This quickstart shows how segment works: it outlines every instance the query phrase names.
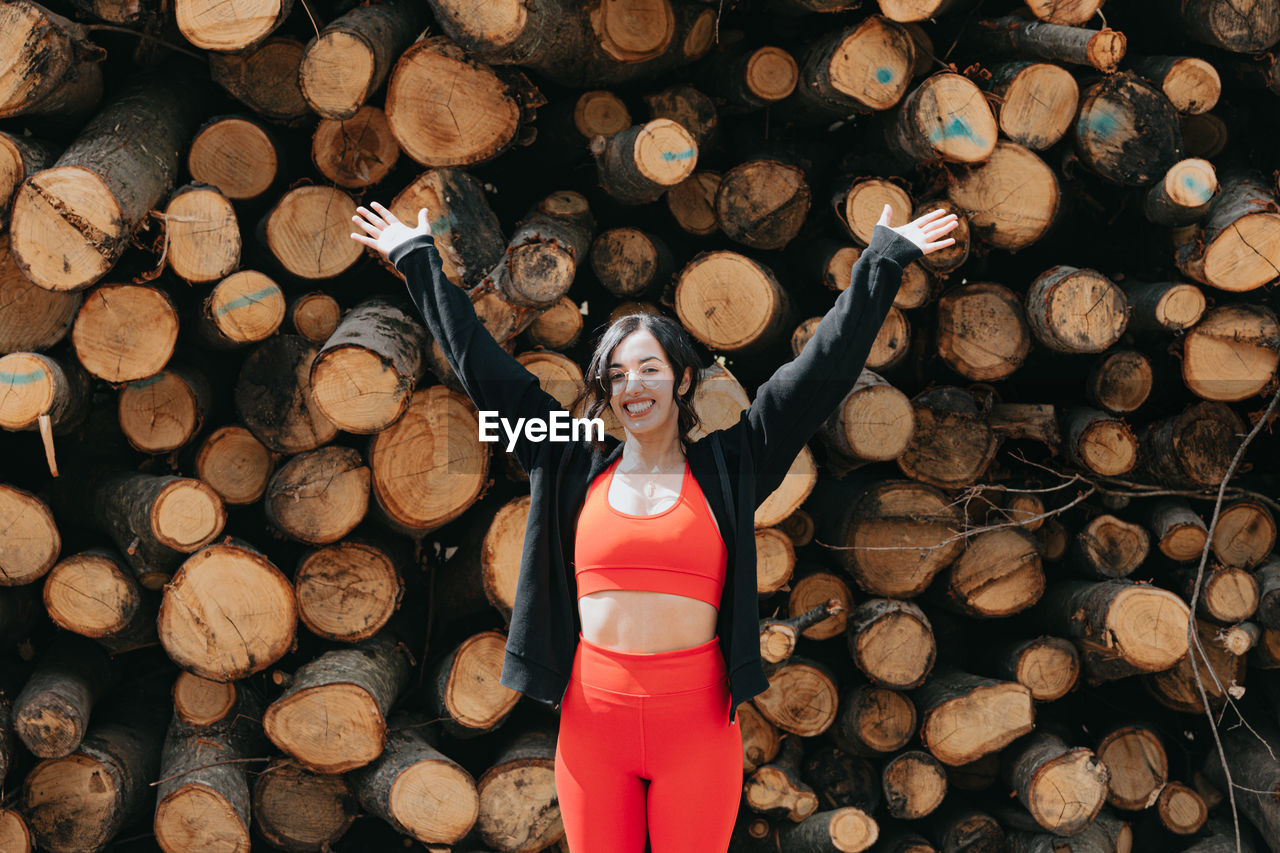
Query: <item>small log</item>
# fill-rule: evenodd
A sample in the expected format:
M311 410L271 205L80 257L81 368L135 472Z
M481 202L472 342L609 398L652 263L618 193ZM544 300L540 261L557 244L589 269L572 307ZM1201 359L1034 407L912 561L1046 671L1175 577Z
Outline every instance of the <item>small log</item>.
M1135 411L1148 399L1155 385L1155 370L1148 356L1139 351L1122 349L1110 351L1102 355L1091 370L1085 389L1086 398L1097 407L1116 414L1123 414Z
M172 357L176 343L179 325L177 311L171 299L163 290L143 285L123 284L105 284L96 288L92 299L86 300L81 307L72 330L71 340L79 360L89 373L110 383L123 383L156 375Z
M269 843L283 850L313 853L319 853L339 841L359 814L360 810L356 795L346 778L339 774L315 774L288 758L279 758L272 761L258 776L253 789L252 812L255 825Z
M809 626L803 633L806 638L813 640L827 639L843 634L847 626L848 613L852 605L853 595L842 576L812 565L803 565L798 575L789 582L790 592L787 598L787 611L794 617L809 611L815 607L834 601L837 606L834 615Z
M1258 582L1252 573L1242 568L1210 564L1203 573L1197 599L1198 615L1220 624L1231 625L1252 617L1257 610L1260 599L1260 590ZM1187 600L1191 600L1196 589L1196 569L1194 565L1184 565L1173 573L1172 577Z
M210 546L189 557L166 586L156 623L161 642L168 656L187 672L215 681L230 682L267 668L290 650L295 641L296 603L291 584L266 556L239 540L227 536L227 540Z
M726 102L732 112L743 112L759 109L784 100L794 92L799 80L799 65L790 52L778 46L766 45L750 49L737 45L732 48L715 52L703 62L698 82L708 93Z
M900 480L880 483L866 489L833 525L840 533L824 540L843 547L840 552L842 562L861 588L872 595L891 598L910 598L922 593L936 575L963 551L963 540L956 535L960 525L959 513L942 492L926 484Z
M369 434L383 430L403 415L415 385L425 373L423 354L430 335L406 304L379 297L365 300L346 312L337 328L316 355L310 369L311 398L321 414L340 429L350 433Z
M196 322L198 332L204 342L217 349L228 350L265 340L278 330L286 316L286 299L280 286L265 274L249 269L232 274L217 284L202 302L200 314Z
M507 248L488 278L501 296L517 307L542 309L556 303L569 290L579 267L585 265L595 222L585 197L575 191L558 191L538 201L527 213L512 235Z
M592 269L600 283L611 293L623 299L636 298L669 282L675 267L674 256L664 240L656 235L633 227L620 227L601 232L592 244L589 255ZM573 314L579 318L577 326L581 326L581 315L574 306ZM535 325L544 320L541 314ZM552 349L563 349L558 345Z
M684 127L669 119L659 118L642 125L637 125L607 138L599 136L592 140L591 146L601 187L612 196L625 204L641 204L656 200L671 187L678 185L692 175L697 161L698 150L694 138Z
M1189 608L1176 594L1148 585L1122 580L1099 582L1068 581L1051 584L1042 599L1040 612L1046 627L1059 634L1073 638L1079 645L1088 681L1094 684L1142 672L1158 672L1174 666L1187 652L1187 624L1190 618Z
M915 411L906 395L871 370L864 369L853 389L820 427L819 435L845 466L851 468L870 462L894 460L899 457L909 445L915 429Z
M1278 271L1273 260L1280 251L1280 207L1277 203L1273 186L1255 172L1228 172L1220 175L1220 187L1200 225L1180 235L1175 233L1175 262L1183 273L1194 280L1225 291L1249 292L1275 279Z
M352 118L387 78L395 61L422 31L424 22L423 10L418 3L396 0L374 6L357 7L331 20L307 46L299 68L299 82L302 94L313 111L325 119L339 120Z
M1067 556L1074 568L1082 574L1105 580L1126 577L1144 562L1149 552L1150 540L1145 529L1139 525L1125 521L1113 515L1104 513L1093 518L1078 530L1072 540Z
M844 611L844 607L837 599L833 598L825 602L803 611L787 619L765 618L760 620L760 645L762 658L768 663L777 663L788 659L794 652L800 635L806 632L812 627Z
M277 453L291 454L315 449L333 440L338 428L322 414L313 402L310 383L310 368L318 352L318 347L298 336L276 334L255 348L243 362L235 388L236 409L243 423L264 446Z
M1253 571L1259 586L1259 603L1256 614L1257 619L1266 629L1280 629L1280 557L1274 556L1266 559Z
M1168 780L1168 759L1162 740L1154 729L1145 725L1127 725L1113 729L1102 737L1096 751L1097 758L1109 769L1110 777L1107 802L1117 808L1134 811L1148 808L1156 803Z
M229 505L244 505L256 502L264 494L274 468L275 461L271 452L246 429L238 424L217 428L207 436L196 453L195 468L196 477L208 485Z
M172 363L154 376L129 383L119 392L117 410L121 430L131 446L143 453L156 454L171 452L189 444L201 430L212 402L212 390L206 377L193 366Z
M911 441L896 461L903 473L915 480L943 488L953 488L972 484L982 477L990 466L1002 440L987 424L974 398L969 392L953 386L937 386L921 393L912 399L916 425Z
M999 18L979 21L975 44L993 49L1014 52L1022 55L1058 62L1090 66L1106 74L1114 72L1125 53L1127 40L1123 34L1109 28L1097 30L1021 18L1016 16L1007 16Z
M1030 608L1040 599L1045 587L1045 578L1038 544L1030 532L1016 528L1002 528L981 533L965 540L965 549L956 559L948 571L943 589L947 604L962 613L979 618L1001 618Z
M1005 758L1007 780L1021 802L1040 826L1057 835L1071 836L1082 832L1094 819L1104 804L1108 791L1109 774L1107 766L1099 761L1091 750L1083 747L1071 747L1055 735L1039 732L1013 746Z
M12 729L29 751L40 758L51 759L69 755L79 747L84 737L93 707L111 683L110 660L104 650L86 639L69 634L61 634L44 652L12 706Z
M1218 191L1218 184L1215 170L1209 161L1199 158L1187 158L1179 161L1170 166L1163 179L1155 182L1147 192L1144 203L1144 213L1148 220L1156 224L1168 226L1189 225L1203 218L1209 210L1212 201Z
M229 200L216 188L191 184L180 188L172 194L162 217L165 225L165 261L176 275L189 283L207 283L224 278L239 267L241 254L241 237L236 214Z
M736 716L742 732L744 759L744 772L749 773L754 771L757 767L770 761L776 756L780 748L783 735L757 710L752 702L748 701L739 704L736 710Z
M87 483L83 482L63 499L75 500L83 513L86 508L92 524L110 536L137 574L140 583L147 589L159 590L168 579L168 573L183 560L183 555L192 553L208 545L222 532L226 519L225 509L215 491L199 480L168 475L159 476L111 469L96 473Z
M1173 560L1181 562L1198 558L1203 551L1207 538L1206 524L1199 514L1194 511L1187 499L1167 497L1153 501L1144 517L1144 523L1161 553Z
M819 811L799 823L780 825L778 833L778 849L783 853L804 853L815 850L831 850L843 853L861 853L872 848L879 836L879 827L873 817L859 808L850 806L832 810Z
M786 103L787 111L816 122L828 122L874 111L889 109L902 99L910 82L917 49L914 41L904 26L879 15L870 15L857 24L832 31L812 44L799 59L800 75L794 92Z
M226 720L236 706L241 687L234 682L223 683L208 680L182 671L175 680L172 691L175 719L197 727L209 726Z
M714 202L721 178L720 172L702 170L697 171L680 183L668 189L664 196L665 202L672 216L683 231L694 236L706 236L714 233L719 229Z
M278 530L293 539L315 545L331 544L346 536L365 518L369 503L370 473L359 450L347 447L328 446L294 455L271 478L263 499L263 508L268 521Z
M941 71L929 77L907 95L896 109L894 119L886 126L885 139L890 148L916 163L936 161L969 164L985 161L993 152L997 141L998 129L996 119L977 85L966 77L950 71Z
M1095 270L1058 265L1044 272L1031 283L1026 300L1027 319L1038 340L1047 347L1058 352L1073 353L1101 352L1119 340L1127 325L1129 309L1124 292L1108 278Z
M471 286L483 280L503 258L506 241L497 218L490 207L481 182L462 169L440 168L425 171L395 197L388 208L404 221L416 221L420 208L427 208L433 239L441 256L442 268L447 278L458 286Z
M882 774L882 782L887 810L893 818L913 820L927 816L936 810L947 793L947 779L944 767L929 753L918 750L909 750L894 757L885 763Z
M1138 438L1122 419L1098 409L1076 406L1063 415L1065 439L1063 447L1069 460L1079 467L1103 476L1118 477L1130 472L1138 462Z
M720 230L732 240L757 249L782 249L795 238L803 224L811 204L812 193L804 172L800 167L777 159L758 158L743 162L723 174L715 199L716 215Z
M284 193L264 219L260 231L264 244L283 268L291 274L307 280L329 279L342 274L352 267L362 254L361 245L349 238L351 224L347 214L357 206L352 198L338 188L323 186L299 186Z
M1030 350L1031 338L1022 303L1015 293L1002 285L986 282L977 282L950 289L938 301L937 349L941 358L956 372L974 381L990 381L1006 378L1022 366Z
M781 588L792 579L795 567L795 550L791 539L783 532L773 527L755 530L755 540L757 571L757 592L763 594L768 594Z
M816 526L811 515L802 509L798 509L780 523L777 529L783 532L791 541L796 548L802 547L812 542L816 531Z
M456 737L467 738L491 732L502 725L520 697L519 693L498 683L501 672L506 636L499 631L486 631L468 637L430 666L428 708L433 717L443 719L445 730Z
M526 331L526 335L534 346L555 350L565 350L575 345L580 338L584 325L583 314L578 305L571 299L565 296L537 316Z
M50 291L34 283L19 270L9 249L9 238L7 234L0 234L0 353L37 352L49 349L66 337L81 307L85 295L81 292Z
M82 119L98 105L103 93L103 76L100 64L105 52L89 41L88 29L30 0L19 0L5 5L0 15L0 33L4 33L3 48L0 52L5 58L4 82L0 86L0 118L26 114L35 117L60 117L69 123Z
M310 342L322 345L336 329L341 319L342 309L338 303L332 296L321 291L314 291L294 298L289 303L286 310L286 317L289 325L295 333Z
M875 227L887 203L891 208L890 227L899 227L910 221L908 217L913 206L911 197L898 183L884 178L862 178L856 177L840 183L832 196L832 201L837 217L845 227L858 245L864 247L868 245L873 236Z
M1221 305L1207 311L1195 326L1187 330L1182 349L1182 377L1187 388L1203 399L1236 402L1261 394L1274 380L1280 359L1280 346L1275 342L1280 336L1280 324L1274 311L1264 305L1245 304Z
M30 773L23 784L21 808L40 848L58 853L104 849L125 825L142 816L150 801L149 781L158 778L164 718L155 708L129 703L129 708L117 707L109 714L96 714L79 748L68 756L41 761Z
M1189 406L1180 413L1152 422L1140 434L1140 465L1148 475L1155 477L1168 486L1189 486L1195 488L1217 488L1226 474L1233 455L1247 429L1237 414L1223 403L1203 401Z
M250 50L259 44L284 22L292 7L292 0L257 0L231 14L212 0L175 0L174 17L179 30L187 41L200 49L227 53Z
M300 126L311 114L298 83L298 73L305 49L301 40L288 36L273 36L245 53L214 53L209 55L210 78L234 98L267 121L288 126Z
M754 811L767 817L784 818L797 824L818 810L819 801L812 787L802 780L800 769L802 752L796 737L787 737L782 740L781 750L773 761L758 768L744 782L744 801Z
M366 456L371 473L372 492L379 513L400 532L433 530L458 517L480 497L488 478L490 459L489 445L478 440L479 422L471 402L458 393L438 385L413 393L407 411L396 423L373 436ZM472 436L472 440L460 441L459 436ZM438 439L445 435L451 436L447 442Z
M1197 618L1196 627L1202 651L1194 647L1170 669L1146 676L1143 681L1149 693L1161 704L1175 711L1191 714L1202 714L1207 711L1196 680L1203 685L1210 710L1219 711L1227 702L1229 697L1236 698L1245 676L1246 659L1228 651L1221 637L1218 625Z
M991 76L979 82L983 87L1000 99L993 106L1000 131L1009 139L1031 150L1042 151L1052 147L1067 133L1075 116L1079 98L1079 86L1069 71L1054 63L1023 61L1000 62L990 68Z
M446 37L436 36L416 41L398 57L386 87L385 112L393 134L402 151L415 161L427 167L471 165L491 160L512 146L538 106L546 101L522 72L497 71L471 57ZM463 101L451 100L450 94L458 90L469 93ZM436 109L437 104L448 104L448 109Z
M922 610L910 602L884 599L870 599L854 609L846 625L846 641L854 663L873 684L897 690L910 690L920 686L933 668L937 653L931 624Z
M984 162L967 168L946 188L950 201L968 213L970 233L996 248L1015 251L1035 242L1045 235L1059 211L1060 191L1057 175L1034 152L1013 142L999 141L990 157ZM1022 187L1020 193L1010 194L1006 188L1014 185Z
M697 339L713 350L731 352L765 347L781 335L790 312L790 301L770 268L759 262L735 252L721 250L697 254L676 276L675 309L682 325Z
M1178 13L1185 32L1197 41L1230 51L1241 53L1258 53L1272 47L1280 37L1280 9L1268 3L1252 4L1239 8L1221 0L1193 0L1178 7Z
M1034 704L1029 690L1021 684L992 680L940 666L912 697L921 714L920 740L932 755L944 764L957 766L969 763L1001 749L1033 728L1035 716Z
M804 737L815 736L827 730L834 722L837 710L838 683L835 674L825 665L805 657L795 655L781 664L771 665L766 671L770 686L766 691L752 699L756 707L776 728Z
M1206 112L1216 105L1221 93L1221 80L1215 67L1209 62L1199 57L1187 56L1147 56L1143 57L1130 57L1133 69L1139 74L1156 84L1181 114L1198 114Z
M152 644L157 640L155 629L156 605L144 592L134 571L117 552L105 548L95 548L61 559L49 573L43 586L43 599L48 616L63 629L95 640L113 654Z
M62 537L54 515L45 501L31 493L5 483L0 483L0 517L7 521L0 535L0 587L20 586L32 583L45 576L55 565L62 547Z
M1079 653L1070 641L1060 637L1042 636L1004 645L997 650L993 672L1004 680L1018 682L1029 689L1033 699L1039 702L1051 702L1060 699L1076 687L1081 667Z
M294 576L299 618L312 633L334 641L352 643L367 639L381 630L399 607L404 593L404 577L408 569L408 555L390 542L360 537L350 539L309 552L300 560Z
M1221 633L1221 642L1225 650L1232 655L1241 656L1246 654L1256 647L1263 637L1264 629L1255 622L1244 621L1223 629Z
M211 117L196 131L186 155L187 169L194 181L216 187L226 198L237 201L259 198L274 184L278 176L282 155L274 134L257 118L245 115Z
M824 743L815 750L811 750L805 757L802 767L802 778L811 784L816 794L820 808L839 808L849 806L860 808L869 813L873 812L880 802L881 786L873 764L868 759L847 754L833 743Z
M388 722L386 748L374 762L352 774L354 788L364 809L388 823L398 831L425 843L455 844L471 829L479 815L480 801L475 779L462 766L438 750L438 739L425 716L401 713Z
M1128 328L1137 331L1181 331L1195 325L1204 314L1206 303L1204 293L1193 284L1178 282L1126 282L1121 285L1131 309Z
M170 721L161 757L159 782L153 826L157 843L168 853L198 849L248 850L250 845L250 794L246 761L261 753L265 744L260 725L260 703L251 691L240 691L236 711L216 723L206 726L193 725L176 714Z
M263 729L274 744L313 771L323 773L340 773L367 765L384 751L387 712L408 683L410 663L407 656L395 639L384 633L353 647L327 652L297 671L288 689L263 712Z
M1208 808L1204 800L1194 789L1183 783L1172 780L1161 791L1155 806L1156 813L1165 829L1176 835L1186 836L1198 834L1208 819Z
M318 124L312 139L311 158L316 167L329 181L348 189L360 189L380 183L394 168L399 156L399 148L392 134L384 112L376 106L363 105L348 119L322 119Z

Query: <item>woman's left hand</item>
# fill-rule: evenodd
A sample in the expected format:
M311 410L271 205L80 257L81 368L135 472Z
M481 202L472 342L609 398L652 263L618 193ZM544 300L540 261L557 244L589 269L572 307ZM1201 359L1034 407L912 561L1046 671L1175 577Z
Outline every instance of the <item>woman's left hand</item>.
M878 223L911 241L915 245L926 255L954 244L955 238L939 239L958 226L957 214L948 214L944 208L938 208L904 225L896 227L890 226L892 207L886 203Z

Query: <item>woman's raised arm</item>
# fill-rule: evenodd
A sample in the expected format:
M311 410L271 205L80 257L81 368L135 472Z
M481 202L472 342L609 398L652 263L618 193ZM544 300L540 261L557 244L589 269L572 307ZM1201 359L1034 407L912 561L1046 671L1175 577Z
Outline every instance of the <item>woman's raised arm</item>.
M855 385L900 286L904 266L925 254L954 244L954 238L941 239L958 225L956 217L939 208L905 225L894 228L888 227L892 210L886 205L870 242L852 268L850 286L839 294L832 308L821 319L814 334L797 357L781 366L758 389L754 400L738 424L729 429L747 428L757 479L757 497L761 502L778 486L803 446Z
M563 408L556 399L542 389L536 377L501 347L479 320L468 295L445 277L428 221L428 209L420 209L417 226L411 229L380 203L371 203L372 211L360 205L353 219L367 234L351 233L351 238L386 255L404 276L410 294L449 364L479 411L495 412L514 428L520 418L549 421L551 413ZM534 467L539 450L546 442L532 442L521 429L512 450L526 472ZM503 448L510 442L504 428L496 430Z

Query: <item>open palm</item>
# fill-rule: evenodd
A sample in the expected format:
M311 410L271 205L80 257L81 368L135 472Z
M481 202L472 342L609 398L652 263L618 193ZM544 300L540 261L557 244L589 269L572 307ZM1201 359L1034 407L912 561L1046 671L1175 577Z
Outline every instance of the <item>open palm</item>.
M877 224L887 227L914 243L926 255L954 244L955 238L939 239L959 226L957 214L948 214L944 208L938 208L906 224L894 227L889 224L893 209L887 203Z

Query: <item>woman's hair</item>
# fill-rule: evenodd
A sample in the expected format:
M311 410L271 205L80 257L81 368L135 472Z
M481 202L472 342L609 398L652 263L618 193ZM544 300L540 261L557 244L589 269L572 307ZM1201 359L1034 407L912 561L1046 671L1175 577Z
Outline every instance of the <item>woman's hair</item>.
M699 383L701 363L689 334L679 323L668 317L655 313L630 313L615 320L598 339L584 376L584 387L571 407L575 413L585 400L588 408L580 417L593 418L599 416L609 405L611 393L606 380L602 383L601 378L606 375L610 356L616 347L630 334L641 329L648 330L658 341L674 374L672 388L678 414L678 435L683 447L687 442L688 434L700 424L692 402ZM683 394L676 393L686 367L692 367L691 382ZM592 439L591 443L602 450L603 442Z

